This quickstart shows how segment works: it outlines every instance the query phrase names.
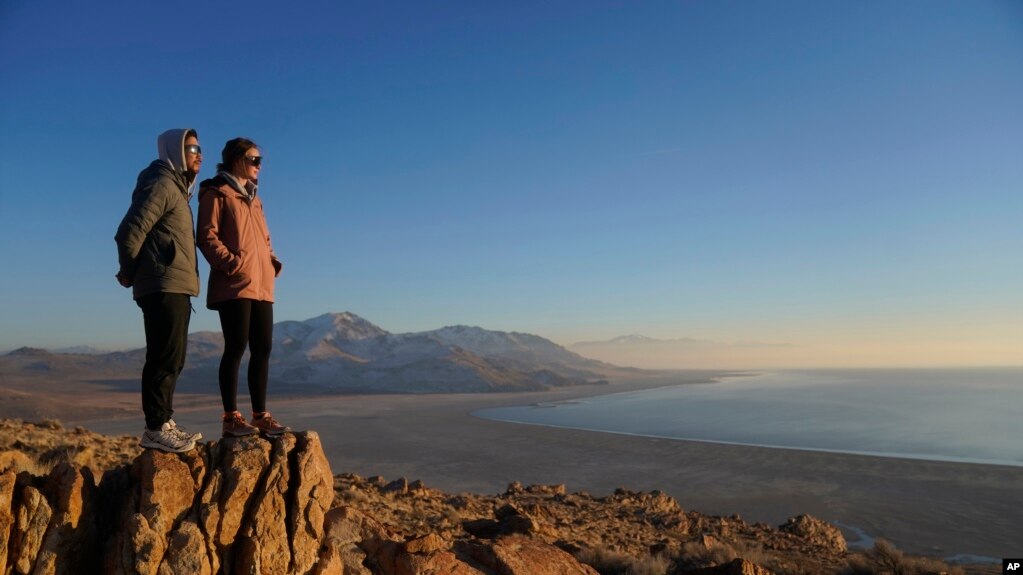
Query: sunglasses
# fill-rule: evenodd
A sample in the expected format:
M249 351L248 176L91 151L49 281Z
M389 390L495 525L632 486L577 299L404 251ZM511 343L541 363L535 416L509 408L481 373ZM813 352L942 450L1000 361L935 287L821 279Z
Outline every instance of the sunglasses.
M184 150L186 154L200 155L202 153L200 145L185 145Z
M262 162L262 156L244 156L247 162L256 167L260 167Z

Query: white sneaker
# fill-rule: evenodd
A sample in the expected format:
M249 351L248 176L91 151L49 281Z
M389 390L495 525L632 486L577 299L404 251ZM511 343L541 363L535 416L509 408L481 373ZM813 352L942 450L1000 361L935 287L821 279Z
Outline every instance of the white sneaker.
M144 448L150 448L164 451L177 453L191 451L195 446L195 441L181 437L184 433L177 430L168 421L161 425L160 430L150 430L148 429L144 432L140 441L140 446Z
M180 439L188 440L196 442L200 441L204 437L200 432L193 433L189 433L177 426L173 419L172 419L167 422L171 427L171 431Z

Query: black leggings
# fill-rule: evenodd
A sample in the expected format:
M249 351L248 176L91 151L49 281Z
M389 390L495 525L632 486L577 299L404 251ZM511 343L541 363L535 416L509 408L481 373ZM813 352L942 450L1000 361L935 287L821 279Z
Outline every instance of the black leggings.
M272 345L273 315L271 302L240 299L220 303L217 308L219 313L225 342L224 352L219 369L219 381L223 405L225 412L237 411L238 375L241 361L247 346L250 352L248 368L248 388L254 412L265 412L269 361Z

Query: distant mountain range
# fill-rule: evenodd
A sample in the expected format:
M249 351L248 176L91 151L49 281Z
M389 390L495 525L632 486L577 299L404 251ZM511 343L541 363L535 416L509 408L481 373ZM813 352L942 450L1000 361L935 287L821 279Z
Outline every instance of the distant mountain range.
M633 334L613 338L608 340L580 342L567 347L571 351L618 365L626 365L650 369L718 369L722 368L737 369L761 368L775 366L790 360L792 353L798 351L795 346L785 343L741 342L731 343L691 338L659 339Z
M633 370L582 357L542 337L523 333L492 331L476 327L452 326L426 332L393 334L350 312L326 314L303 321L285 321L275 324L271 368L272 385L280 392L291 391L383 393L478 392L538 390L603 381L616 375L635 374ZM0 373L48 375L55 378L86 379L137 378L145 355L145 349L108 353L56 353L23 347L0 358ZM188 360L178 389L216 391L217 370L224 342L220 332L198 332L190 334Z

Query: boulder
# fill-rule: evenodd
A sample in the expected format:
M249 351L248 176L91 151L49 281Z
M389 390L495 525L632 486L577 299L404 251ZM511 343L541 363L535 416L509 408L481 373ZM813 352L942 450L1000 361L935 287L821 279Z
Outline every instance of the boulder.
M38 553L42 545L46 531L53 513L51 506L44 494L31 485L27 485L22 488L20 505L14 515L15 520L9 548L8 567L13 567L13 574L26 575L32 571Z
M481 565L499 575L600 575L592 567L580 563L571 555L555 546L521 536L510 536L491 542L464 542L458 548L461 552Z
M319 554L319 562L315 574L342 572L346 575L373 575L363 564L368 554L360 545L364 542L377 542L390 540L391 535L380 523L358 510L351 507L343 506L329 510L324 516L324 542Z
M813 545L817 545L835 553L845 553L847 549L847 542L838 527L808 515L800 515L788 519L786 523L778 527L780 531L794 535Z

